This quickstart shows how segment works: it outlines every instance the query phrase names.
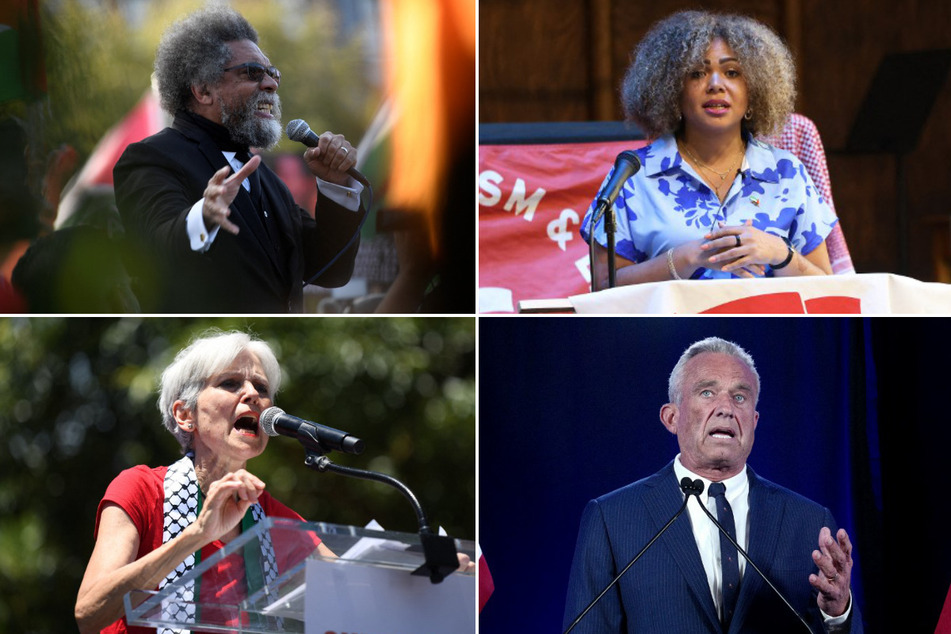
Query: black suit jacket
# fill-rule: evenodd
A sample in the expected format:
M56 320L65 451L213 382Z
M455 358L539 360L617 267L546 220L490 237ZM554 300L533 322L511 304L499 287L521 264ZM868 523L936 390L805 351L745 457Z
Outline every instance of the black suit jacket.
M114 168L116 201L128 235L151 264L130 271L144 312L205 313L281 313L302 311L302 285L340 252L356 231L363 213L349 211L319 193L315 219L295 203L285 184L262 162L257 170L263 190L262 205L270 218L265 222L243 187L232 204L230 220L240 228L237 236L221 230L207 252L197 254L190 247L186 231L186 216L193 204L203 197L209 178L228 163L211 136L185 117L178 116L171 127L127 148ZM341 286L350 279L359 240L354 243L315 283L328 287Z

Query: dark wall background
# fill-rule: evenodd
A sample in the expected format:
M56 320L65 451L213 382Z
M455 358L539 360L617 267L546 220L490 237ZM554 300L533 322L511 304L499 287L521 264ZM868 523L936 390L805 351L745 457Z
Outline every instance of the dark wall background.
M481 122L620 120L623 116L617 97L618 86L629 61L630 52L652 23L678 9L701 8L749 14L773 27L785 39L796 56L799 78L797 111L815 120L826 146L835 203L858 272L894 272L926 280L950 281L947 199L951 196L951 180L934 176L951 168L951 88L942 76L932 78L943 85L916 149L906 158L910 254L908 270L900 271L897 234L895 160L889 155L855 155L840 153L881 59L886 53L951 48L951 4L943 2L864 0L831 3L825 0L731 0L632 2L620 0L480 0L479 117ZM875 98L900 101L906 95L888 93Z
M947 544L937 482L943 477L951 434L942 407L947 391L943 360L951 354L947 319L743 318L483 318L480 322L479 538L497 588L480 616L480 632L560 631L568 576L581 513L586 501L657 471L677 453L676 439L662 427L657 414L666 399L668 374L682 351L692 342L714 334L737 342L753 354L761 376L760 422L750 464L759 474L828 506L857 546L853 585L869 632L933 632L951 577L951 548ZM896 598L896 591L907 579L914 579L915 596L911 603Z

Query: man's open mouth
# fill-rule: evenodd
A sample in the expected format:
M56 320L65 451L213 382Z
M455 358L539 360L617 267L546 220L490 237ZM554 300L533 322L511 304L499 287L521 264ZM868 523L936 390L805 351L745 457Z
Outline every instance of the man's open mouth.
M730 429L723 428L719 428L711 431L709 435L714 438L727 439L731 439L735 437L735 433Z

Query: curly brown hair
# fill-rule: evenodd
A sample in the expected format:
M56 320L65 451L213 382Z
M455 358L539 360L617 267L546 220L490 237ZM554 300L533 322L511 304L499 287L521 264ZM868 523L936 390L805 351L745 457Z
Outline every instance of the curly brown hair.
M698 11L682 11L674 14L654 24L634 50L631 63L621 86L621 100L627 116L641 126L648 136L654 138L677 131L681 123L680 99L687 73L701 64L711 42L719 38L729 45L740 62L747 84L751 118L743 121L744 128L755 136L766 136L779 129L793 109L796 95L795 80L795 66L792 55L779 36L767 26L746 16Z

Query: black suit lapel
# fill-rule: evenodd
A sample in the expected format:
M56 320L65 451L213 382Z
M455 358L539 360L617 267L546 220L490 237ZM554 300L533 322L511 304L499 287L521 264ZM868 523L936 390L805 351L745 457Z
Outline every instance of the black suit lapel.
M785 509L785 502L782 496L775 496L773 490L762 484L751 468L747 467L750 488L749 501L749 543L748 552L752 560L758 564L766 575L770 574L770 562L774 561L779 543L780 530ZM773 592L752 566L747 562L737 601L737 605L730 631L740 631L756 596L762 592Z
M280 248L272 242L263 221L254 204L248 191L242 186L231 205L232 212L238 215L238 225L246 228L235 237L240 242L240 250L251 249L263 252L266 256L279 280L282 287L286 284L287 271L282 262L283 258L279 252ZM177 117L172 126L197 143L199 150L212 170L210 175L227 166L233 170L221 151L210 136L186 118ZM261 200L266 204L269 199L265 194ZM266 179L258 177L258 184L264 183ZM256 172L266 169L262 163Z

